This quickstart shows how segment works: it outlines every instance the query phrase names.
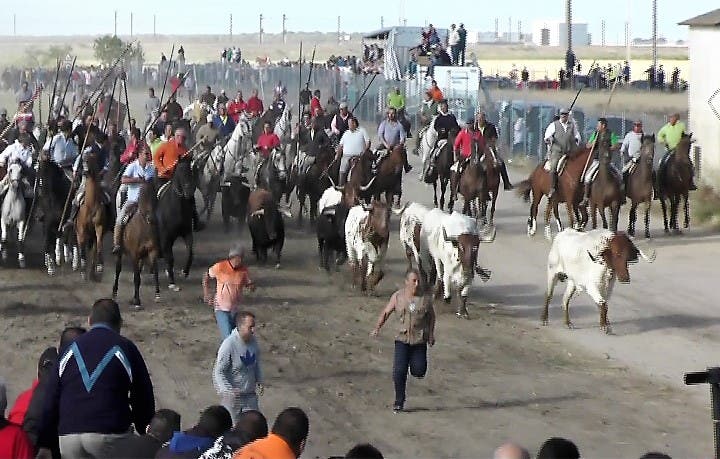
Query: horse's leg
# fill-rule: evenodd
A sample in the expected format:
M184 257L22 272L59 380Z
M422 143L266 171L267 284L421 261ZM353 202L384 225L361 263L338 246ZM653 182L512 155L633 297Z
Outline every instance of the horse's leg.
M46 266L48 275L53 276L56 272L56 267L55 260L51 252L53 249L55 241L54 234L50 227L53 223L46 221L44 223L44 229L45 241L44 248L45 266Z
M685 216L684 223L684 228L689 228L690 220L689 204L688 199L689 195L688 191L683 194L684 204L684 212Z
M8 256L7 247L7 222L3 217L0 221L0 234L1 232L0 241L0 249L3 263L6 262Z
M445 201L445 195L447 188L448 183L448 179L446 178L441 178L440 181L441 190L440 205L441 211L444 207Z
M632 201L629 213L629 218L627 231L628 235L633 236L635 235L635 225L637 217L636 213L637 207L637 203L634 201Z
M665 233L669 233L669 228L667 214L667 208L664 196L660 196L660 201L663 214L664 229Z
M165 249L164 257L166 261L167 268L166 271L169 281L168 288L175 292L180 292L180 287L176 285L175 281L174 266L174 255L170 241L166 241L167 246Z
M187 254L187 260L184 268L182 272L185 278L189 277L190 270L192 263L194 254L193 251L193 234L189 233L185 238L184 236L184 241L186 246Z
M599 207L599 210L602 221L603 229L608 229L608 221L606 217L606 213L605 212L606 206L603 205Z
M552 241L552 235L549 220L550 222L550 214L555 205L554 200L550 198L547 202L545 213L545 236L548 241Z
M300 194L300 192L298 189L297 194L299 205L299 209L298 213L297 222L298 226L301 227L303 223L302 221L303 219L303 214L305 207L305 196Z
M671 220L670 225L672 229L676 234L680 234L679 225L679 221L678 216L679 212L680 196L679 194L674 194L671 200Z
M590 206L590 209L592 221L592 229L596 229L597 227L597 207L593 200Z
M117 296L119 280L122 268L122 250L116 256L115 273L112 294L113 299L117 299Z
M131 305L138 309L141 307L140 295L141 273L141 266L139 260L134 260L133 265L133 269L134 295L132 300Z
M61 235L57 233L55 240L55 262L57 266L61 265L63 258L63 243L61 239ZM73 258L72 254L65 250L65 263L71 263ZM51 233L55 234L54 229Z
M159 252L154 252L156 253L151 253L150 257L153 276L154 283L155 287L155 301L158 302L160 301L160 296L159 273L158 258Z
M437 189L437 181L436 181L434 182L433 183L433 187L434 197L433 202L435 207L438 207L439 201L438 202ZM439 208L442 210L442 207Z
M489 221L491 226L494 226L494 215L496 207L497 192L496 191L493 195L491 205L490 215L490 219Z
M618 220L620 205L618 199L611 204L610 209L610 228L612 232L617 232L618 226Z
M96 233L95 258L96 258L95 271L98 274L102 274L104 270L103 249L103 241L104 227L101 225L95 228Z
M22 269L26 267L25 257L24 250L24 239L25 229L26 225L25 220L21 219L17 225L18 235L17 239L18 241L18 245L17 249L18 253L18 263L20 268Z

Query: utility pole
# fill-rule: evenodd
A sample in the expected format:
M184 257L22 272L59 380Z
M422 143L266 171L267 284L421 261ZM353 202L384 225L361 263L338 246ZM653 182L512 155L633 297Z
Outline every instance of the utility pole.
M286 22L287 18L286 14L283 13L282 18L282 30L283 44L286 44L287 42L287 35Z
M495 36L496 42L499 38L499 18L495 18Z
M657 0L653 0L652 3L652 62L653 70L656 74L657 70ZM653 82L655 79L655 73L653 76Z
M601 46L603 46L603 48L606 44L606 23L605 19L602 19L601 22Z
M384 27L384 18L385 17L381 16L380 21L380 28L383 29Z
M262 44L263 42L263 14L260 14L259 17L259 43Z
M130 16L130 35L132 38L133 34L133 14L131 11Z
M510 17L508 17L508 38L507 36L508 42L512 42L512 18Z
M114 36L117 36L117 10L115 10L114 13Z
M522 30L522 21L520 20L518 20L518 41L521 42L523 41Z
M229 18L229 36L230 40L232 40L233 34L233 18L232 13L230 13Z
M338 16L337 19L337 40L339 44L341 41L340 19L340 16Z
M153 37L156 37L156 14L153 14Z
M17 14L13 13L13 35L15 36L17 35L16 20L16 15Z

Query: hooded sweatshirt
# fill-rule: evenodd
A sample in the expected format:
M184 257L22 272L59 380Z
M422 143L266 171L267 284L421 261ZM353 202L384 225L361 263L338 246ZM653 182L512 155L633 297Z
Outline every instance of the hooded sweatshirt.
M160 449L156 457L162 459L198 458L201 454L213 445L215 439L208 436L201 436L200 432L196 432L192 429L186 432L174 432L173 436L168 445Z
M220 347L213 373L213 381L216 389L220 394L233 391L238 391L242 394L255 394L256 383L261 383L263 380L260 362L260 353L255 337L245 344L236 328L223 342Z

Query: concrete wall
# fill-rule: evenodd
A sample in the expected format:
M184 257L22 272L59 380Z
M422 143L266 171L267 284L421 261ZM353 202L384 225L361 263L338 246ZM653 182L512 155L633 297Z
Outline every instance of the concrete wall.
M691 78L689 82L688 101L689 114L688 129L696 140L696 144L702 148L701 170L703 180L720 177L720 60L716 57L715 52L720 42L720 27L691 27L689 33L689 58ZM711 102L717 111L717 116L713 111L708 101L712 98Z

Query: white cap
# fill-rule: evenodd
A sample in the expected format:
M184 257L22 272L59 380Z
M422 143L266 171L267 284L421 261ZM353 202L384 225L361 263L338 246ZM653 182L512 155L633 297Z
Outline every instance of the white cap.
M213 121L213 116L212 114L208 114L206 118L206 120L209 124L210 123Z

